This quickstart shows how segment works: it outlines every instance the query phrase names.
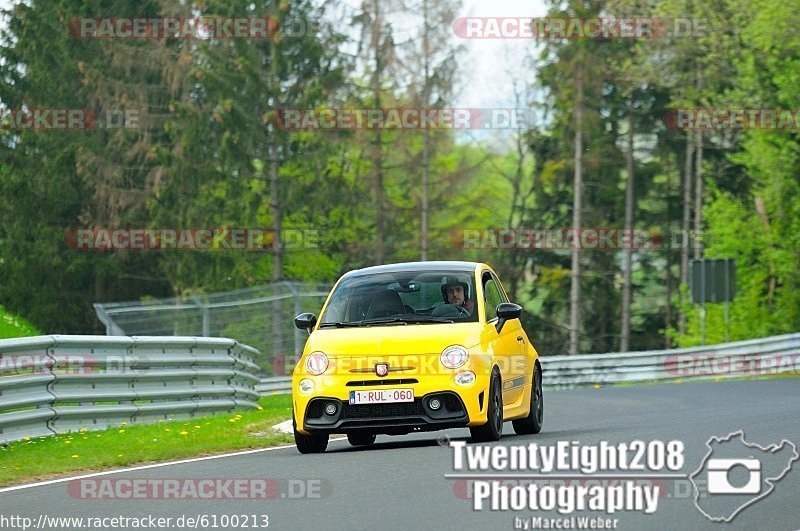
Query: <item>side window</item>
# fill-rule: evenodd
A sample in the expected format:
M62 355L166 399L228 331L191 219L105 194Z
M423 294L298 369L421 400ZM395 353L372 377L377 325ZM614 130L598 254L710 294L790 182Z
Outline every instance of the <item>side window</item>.
M497 286L499 294L500 294L501 300L500 302L510 302L502 287L502 286L498 278L493 274L492 273L492 278L495 282Z
M496 318L496 307L503 302L503 298L499 289L491 275L487 273L483 275L483 281L484 301L486 309L486 319L489 321Z

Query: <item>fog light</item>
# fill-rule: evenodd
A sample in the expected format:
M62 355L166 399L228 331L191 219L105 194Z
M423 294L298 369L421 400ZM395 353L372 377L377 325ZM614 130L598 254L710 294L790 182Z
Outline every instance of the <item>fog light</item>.
M474 372L470 371L464 371L458 373L455 378L456 383L460 385L465 386L471 385L476 381L476 376Z
M335 403L331 402L325 406L325 411L327 415L334 415L337 411L337 407Z
M441 406L441 402L440 400L436 398L432 398L429 402L429 407L433 410L438 410Z
M315 385L313 381L309 379L304 379L299 382L299 388L301 392L306 394L310 393L314 391Z

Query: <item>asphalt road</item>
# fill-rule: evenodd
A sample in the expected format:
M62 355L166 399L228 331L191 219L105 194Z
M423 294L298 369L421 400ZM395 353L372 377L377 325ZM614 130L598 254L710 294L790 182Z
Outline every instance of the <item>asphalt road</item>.
M469 431L462 429L399 437L379 436L376 445L365 449L350 447L346 440L332 441L324 455L301 455L293 447L248 454L116 473L97 477L95 481L124 478L266 478L277 480L281 491L270 490L271 500L176 500L154 499L122 500L86 500L77 495L75 483L61 482L0 493L0 515L28 516L37 522L40 515L85 517L146 516L172 517L207 515L217 517L217 528L233 528L221 520L223 515L254 515L263 523L262 514L268 515L270 529L513 529L515 518L529 520L533 517L562 518L556 511L474 511L466 480L446 478L453 470L453 449L440 444L443 435L453 440L467 440ZM636 387L545 391L545 420L543 433L532 436L515 436L508 422L500 445L552 444L564 440L584 443L646 441L679 439L685 443L685 466L680 472L689 474L697 469L707 452L706 442L713 436L725 436L742 428L748 442L767 445L786 439L800 447L800 378L770 380L665 384ZM667 496L660 498L655 514L615 513L618 529L755 529L800 529L800 464L799 460L768 496L739 512L730 524L712 523L695 507L687 480L663 480ZM301 496L300 487L311 490L311 496ZM252 516L238 520L253 526Z

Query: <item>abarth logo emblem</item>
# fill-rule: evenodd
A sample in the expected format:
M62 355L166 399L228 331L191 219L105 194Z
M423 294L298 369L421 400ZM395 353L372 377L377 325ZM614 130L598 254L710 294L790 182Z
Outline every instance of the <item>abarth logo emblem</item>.
M387 375L389 371L389 367L388 363L378 363L375 365L375 369L377 376L382 377L386 376Z

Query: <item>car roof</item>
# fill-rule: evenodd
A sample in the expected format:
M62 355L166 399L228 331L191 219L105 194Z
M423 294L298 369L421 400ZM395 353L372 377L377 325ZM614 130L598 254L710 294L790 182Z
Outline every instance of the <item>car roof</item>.
M358 276L382 273L402 271L433 271L446 270L456 272L471 273L475 271L477 267L484 265L477 262L453 261L426 261L424 262L411 262L388 264L364 268L351 271L346 276Z

